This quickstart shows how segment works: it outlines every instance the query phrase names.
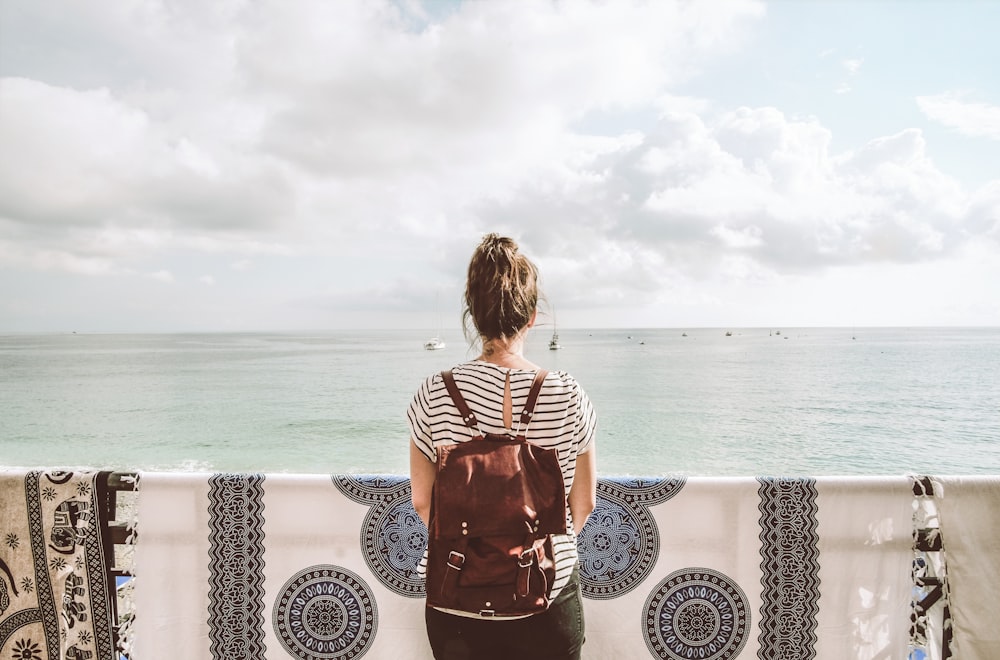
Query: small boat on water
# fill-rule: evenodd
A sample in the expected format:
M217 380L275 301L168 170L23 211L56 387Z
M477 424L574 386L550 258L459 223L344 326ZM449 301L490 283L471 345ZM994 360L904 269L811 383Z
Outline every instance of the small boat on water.
M433 337L424 343L424 349L429 350L435 350L444 349L446 346L445 342L438 337Z
M550 341L548 345L549 350L558 350L562 348L559 342L559 336L557 332L554 332Z
M725 334L726 337L728 337L732 336L732 332L731 331L727 331Z
M440 298L440 294L437 294L435 298L435 306L438 311L438 321L437 326L438 334L427 340L424 344L424 350L437 350L444 349L446 346L445 342L440 338L441 327Z

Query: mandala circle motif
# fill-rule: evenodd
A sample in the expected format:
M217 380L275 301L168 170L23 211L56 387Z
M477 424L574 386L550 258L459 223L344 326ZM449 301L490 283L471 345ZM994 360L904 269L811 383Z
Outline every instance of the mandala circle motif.
M388 589L400 595L408 597L422 597L425 593L424 579L418 574L418 568L428 541L428 530L415 511L409 497L398 497L390 501L378 503L369 510L362 527L362 543L365 553L365 561L370 569Z
M706 568L689 568L673 573L658 584L645 603L643 625L647 646L654 657L675 660L689 660L694 657L703 660L718 660L736 658L746 643L750 624L750 613L746 596L736 583L721 573Z
M651 570L658 552L658 539L651 514L644 507L632 506L610 494L599 492L596 505L578 539L578 545L581 569L581 585L584 596L593 599L611 599L629 592L644 580Z
M365 654L374 638L377 627L377 607L368 585L354 573L344 568L331 565L316 565L299 572L285 583L274 605L273 616L274 630L283 647L294 657L304 660L335 660L358 658Z
M686 477L617 477L610 479L603 479L601 485L607 490L620 492L627 501L648 506L665 502L679 493L686 483Z
M340 492L353 501L363 504L370 504L391 497L395 497L403 493L409 493L410 489L409 479L398 475L348 475L332 475L332 482Z

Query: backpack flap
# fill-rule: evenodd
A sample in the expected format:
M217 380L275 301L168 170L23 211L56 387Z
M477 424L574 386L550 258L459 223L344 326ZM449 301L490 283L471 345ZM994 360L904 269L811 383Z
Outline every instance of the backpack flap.
M532 532L537 535L567 533L565 488L556 452L523 442L511 441L473 441L439 448L438 471L433 490L434 512L431 534L438 537L516 535Z

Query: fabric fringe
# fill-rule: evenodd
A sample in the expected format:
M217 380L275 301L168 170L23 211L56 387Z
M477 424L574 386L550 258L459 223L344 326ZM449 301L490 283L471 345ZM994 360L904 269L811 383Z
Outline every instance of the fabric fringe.
M132 505L127 507L119 507L119 511L124 514L122 520L125 524L127 532L125 543L119 555L122 571L131 578L117 590L118 600L118 625L117 629L118 651L128 657L132 657L135 633L135 618L136 608L134 596L134 589L137 578L135 571L135 551L138 538L138 504L137 499ZM138 473L134 475L123 476L121 480L133 484L133 489L137 497L140 485L140 477Z
M952 629L945 543L940 528L940 521L936 498L941 496L943 489L940 482L931 476L912 475L914 497L913 512L913 547L914 557L912 567L913 597L911 601L910 658L922 657L915 653L920 650L928 660L946 660L952 657Z

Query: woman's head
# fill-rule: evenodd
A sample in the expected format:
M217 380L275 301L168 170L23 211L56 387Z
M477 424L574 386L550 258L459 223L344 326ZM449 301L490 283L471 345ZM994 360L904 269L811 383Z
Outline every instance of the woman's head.
M517 243L512 239L492 233L485 236L475 251L469 264L465 294L465 308L463 317L466 322L471 319L477 334L485 340L512 338L526 328L532 320L538 303L537 268L527 257L520 253Z

